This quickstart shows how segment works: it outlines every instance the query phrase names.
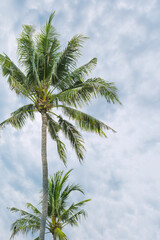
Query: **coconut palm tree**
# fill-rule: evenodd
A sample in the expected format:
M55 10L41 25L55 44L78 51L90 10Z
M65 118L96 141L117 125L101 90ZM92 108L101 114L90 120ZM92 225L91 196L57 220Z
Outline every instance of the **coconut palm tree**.
M54 174L54 178L50 176L48 187L48 214L47 218L46 227L47 232L52 234L54 240L66 240L67 237L63 230L67 225L73 226L77 226L80 219L87 216L86 211L81 207L87 202L91 199L84 200L77 203L69 203L71 193L76 191L80 192L84 194L83 190L79 185L71 184L67 184L68 178L72 169L65 174L61 171ZM29 212L15 208L16 207L9 208L12 213L19 213L20 217L11 225L11 230L12 232L10 240L14 237L19 233L26 234L30 232L33 234L39 231L40 227L41 213L39 209L31 204L32 203L27 203L26 206ZM39 240L38 236L35 240Z
M40 113L42 120L41 150L43 179L43 195L42 214L40 236L40 240L44 240L44 232L47 214L48 180L47 149L47 128L52 138L56 143L58 154L64 163L66 163L66 149L65 145L61 140L59 136L61 130L69 140L76 153L79 161L83 160L85 148L82 136L75 126L69 120L64 118L65 115L70 119L74 120L77 125L83 130L96 133L101 136L105 136L104 129L115 131L107 125L91 116L77 109L89 103L91 99L101 96L105 98L108 103L120 103L117 94L117 89L114 83L107 82L100 78L87 78L89 73L93 70L98 60L94 58L86 64L77 68L77 61L81 54L80 51L87 37L80 35L76 35L69 41L67 46L64 50L60 50L60 43L58 39L58 35L55 30L52 24L54 13L52 13L45 27L41 28L41 32L35 33L34 27L30 25L24 25L22 33L18 39L18 49L17 53L19 62L22 66L23 72L6 54L0 55L0 63L3 75L7 77L10 88L18 94L26 97L31 103L21 107L17 110L11 113L11 117L1 123L0 127L4 127L9 124L16 128L22 128L25 124L28 118L34 121L35 112Z

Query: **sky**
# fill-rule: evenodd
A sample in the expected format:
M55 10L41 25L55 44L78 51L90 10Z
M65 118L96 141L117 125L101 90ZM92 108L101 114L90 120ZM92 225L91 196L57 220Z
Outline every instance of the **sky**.
M68 164L65 168L57 155L55 143L48 137L48 153L49 175L53 175L56 171L74 169L70 178L71 182L80 184L86 193L84 197L80 195L74 195L72 201L79 201L89 197L93 200L85 206L88 213L87 219L82 220L78 228L66 227L65 232L71 240L89 239L106 240L160 240L160 124L160 82L160 2L156 0L80 0L56 0L6 0L0 2L0 53L6 53L13 61L17 62L16 51L17 46L16 39L21 33L23 24L33 24L38 31L46 22L51 12L56 11L53 23L59 34L63 50L73 35L81 33L89 38L86 42L78 65L86 63L94 57L98 59L97 66L92 75L96 77L101 77L107 81L114 82L119 90L119 95L122 105L107 104L103 98L94 100L82 110L105 122L118 133L106 132L108 138L102 138L93 134L83 133L86 151L84 164L80 164L70 146L68 144ZM34 122L28 121L25 127L21 130L16 130L8 126L1 132L0 147L0 238L5 240L10 238L10 226L16 218L6 207L14 207L25 209L25 203L30 202L37 205L39 201L39 193L41 189L41 157L40 152L41 120L38 114ZM9 88L6 80L0 72L0 122L9 117L11 112L26 103L25 99L17 96ZM26 236L18 235L14 240L33 239L31 235ZM47 235L46 240L51 239Z

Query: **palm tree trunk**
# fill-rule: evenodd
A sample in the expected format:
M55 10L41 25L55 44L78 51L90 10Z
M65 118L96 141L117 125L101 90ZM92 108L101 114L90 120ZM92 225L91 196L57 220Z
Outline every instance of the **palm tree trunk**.
M48 212L48 172L47 155L47 117L45 112L43 112L41 113L42 119L42 131L41 148L41 154L42 162L43 180L43 192L42 209L41 224L40 229L40 233L39 240L44 240L45 238L45 232L46 220Z
M53 239L56 240L56 236L55 232L51 235L53 235Z

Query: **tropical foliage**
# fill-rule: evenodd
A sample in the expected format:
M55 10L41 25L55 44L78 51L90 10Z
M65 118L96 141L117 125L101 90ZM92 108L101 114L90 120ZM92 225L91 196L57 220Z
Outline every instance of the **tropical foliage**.
M74 226L78 226L79 221L82 217L86 217L86 211L82 207L91 199L84 200L77 203L69 203L70 196L73 192L77 191L84 194L82 188L78 185L72 184L68 184L67 181L70 174L71 170L65 174L61 171L57 172L54 177L50 177L48 187L48 215L46 225L46 233L52 234L54 240L67 240L67 237L63 230L66 225ZM39 209L31 204L32 203L27 203L26 206L29 211L21 210L14 207L10 208L11 213L17 213L21 216L12 224L11 229L12 232L10 240L14 237L19 233L26 234L30 232L34 234L40 229L40 225L41 213ZM39 240L38 236L35 240Z
M85 148L82 136L78 130L70 120L73 120L80 129L91 132L96 133L101 136L106 136L104 130L114 130L107 125L91 116L77 109L82 107L90 102L92 98L96 98L100 96L104 97L108 103L120 103L117 94L117 89L114 83L107 82L98 77L92 78L88 78L89 73L91 73L97 63L97 59L93 58L92 60L80 67L77 67L77 61L81 54L81 49L86 39L83 35L75 35L68 43L67 47L63 50L60 49L60 44L57 33L52 24L54 13L51 14L45 27L41 28L41 31L37 33L32 25L24 25L22 33L18 40L18 58L19 62L22 66L23 72L6 54L0 55L0 63L3 75L7 78L9 86L13 90L19 95L25 96L31 102L11 113L11 117L1 123L0 126L2 128L9 124L16 128L22 128L29 117L33 121L35 117L35 112L40 112L42 119L42 145L41 150L43 173L43 194L42 215L40 236L40 240L44 240L44 233L47 210L48 183L47 146L47 128L52 139L56 142L58 154L66 165L66 147L60 138L60 131L68 138L72 146L75 151L79 161L83 161ZM68 117L65 120L64 116Z

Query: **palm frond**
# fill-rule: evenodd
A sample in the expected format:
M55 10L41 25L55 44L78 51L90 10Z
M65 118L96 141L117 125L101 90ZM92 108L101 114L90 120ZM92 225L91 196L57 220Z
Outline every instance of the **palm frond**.
M40 81L39 76L37 72L38 68L37 64L38 60L38 58L37 54L35 50L35 45L33 39L33 34L35 30L33 26L29 25L24 25L23 28L20 38L17 39L18 45L17 52L19 57L19 61L23 66L24 64L27 75L28 80L38 86L40 86Z
M57 99L56 100L68 105L77 107L78 106L82 107L84 105L88 104L91 100L93 98L100 97L98 96L105 97L108 103L114 103L119 102L117 103L121 104L118 98L117 92L117 88L115 87L114 83L110 83L103 80L104 79L97 78L93 78L95 79L89 79L84 82L81 81L77 82L73 85L67 89L67 88L53 97L53 99Z
M85 130L86 131L94 132L100 135L101 136L106 136L104 132L105 129L110 130L114 132L116 131L114 130L107 125L93 117L76 109L62 105L61 106L63 111L65 115L74 120L80 128Z
M97 58L94 58L91 60L86 64L73 71L70 75L70 77L75 79L74 81L75 83L83 81L81 82L84 82L85 77L89 75L95 67L97 63Z
M80 216L82 215L84 217L86 216L86 212L82 209L79 211L78 211L80 207L84 206L87 202L91 201L91 199L89 199L79 202L76 204L73 203L68 209L63 212L63 214L61 214L61 220L62 220L64 225L68 224L68 223L70 224L75 221L75 224L77 224L77 220L78 222Z
M70 73L68 73L68 75L64 78L66 79L62 79L58 84L59 85L63 84L63 92L66 88L66 90L79 85L80 84L84 82L85 78L94 68L96 66L97 60L98 59L94 58L86 64L82 66Z
M9 77L8 78L8 83L10 87L11 90L16 90L14 91L18 94L22 94L26 96L29 94L27 92L28 88L27 83L27 79L25 75L23 73L11 60L6 54L4 56L0 54L0 64L2 68L2 72L3 76Z
M63 231L59 228L56 228L55 231L55 235L57 240L68 240L67 236L65 235Z
M18 213L20 214L20 218L15 221L11 226L11 229L12 233L10 239L11 239L16 235L19 233L26 234L31 231L32 235L40 229L40 217L38 217L35 215L27 212L23 210L18 209L13 207L8 209L13 213Z
M87 202L91 201L91 199L88 199L81 201L75 204L73 205L77 207L84 206Z
M16 222L12 224L11 229L12 233L10 239L14 238L18 233L27 234L30 232L33 234L38 231L39 231L40 227L40 223L39 225L35 224L31 221L26 221L25 219L21 219L20 221L17 220Z
M57 217L59 217L59 214L61 205L60 192L61 192L60 185L60 181L62 174L62 172L57 172L55 176L54 174L54 179L51 177L49 180L49 187L48 191L49 189L48 198L48 217L49 215L52 219L52 220L56 221Z
M86 218L87 216L87 212L86 211L82 209L82 210L79 211L70 217L68 218L66 222L64 222L64 226L70 224L68 225L74 226L78 226L78 222L80 221L82 217Z
M80 50L82 47L86 38L82 35L75 35L68 44L66 48L62 53L56 65L53 76L52 77L52 84L58 89L63 90L67 88L68 88L67 81L65 83L65 80L68 74L74 70L76 66L77 60L80 56Z
M61 194L61 200L62 206L63 204L69 197L72 192L77 191L82 193L83 195L84 193L80 185L76 184L78 185L74 184L69 184L71 185L67 185Z
M109 104L110 103L112 102L114 105L117 101L117 103L121 104L118 97L117 92L118 91L116 86L115 86L114 82L109 82L104 80L100 78L89 78L85 83L86 86L93 88L94 92L97 96L100 96L105 97L105 98Z
M69 122L65 120L60 116L59 117L59 124L61 127L61 129L65 135L69 140L72 146L75 150L77 156L80 162L82 161L84 157L84 153L83 153L85 149L84 145L82 144L84 143L83 139L81 135L75 127Z
M38 216L42 215L41 214L41 212L34 206L32 205L34 204L28 203L26 205L27 208L32 210L32 212Z
M28 117L32 120L34 120L34 116L35 106L32 104L28 104L30 105L26 105L22 107L11 113L11 117L1 123L0 122L0 127L3 128L7 125L10 124L14 127L18 129L23 127L25 124L26 120Z
M23 25L23 30L20 37L17 39L18 45L17 51L19 58L20 63L24 64L27 68L31 66L30 65L32 61L33 53L35 49L34 48L34 43L32 37L33 39L33 34L35 31L34 27L31 25Z
M64 205L63 201L61 197L62 191L63 193L63 188L67 181L69 177L70 173L73 170L71 169L65 174L63 174L63 171L59 171L54 174L54 180L53 177L51 177L49 178L48 189L48 196L49 194L48 201L48 214L49 216L53 215L58 216L61 208L65 206Z
M40 55L39 62L39 73L40 79L42 79L46 81L49 80L52 74L52 71L53 67L57 60L58 55L57 50L59 49L60 45L60 43L57 38L58 36L55 29L52 24L52 22L54 15L54 11L50 16L50 17L45 27L41 29L41 32L37 35L36 40L37 38L37 47L36 47L39 57Z
M64 185L64 183L65 185L67 181L70 175L70 174L73 170L74 169L70 169L66 174L65 173L63 177L61 177L60 188L62 190ZM62 170L62 174L63 176L63 172Z
M47 114L48 128L48 130L52 139L56 141L57 146L57 150L60 158L63 162L65 165L66 163L66 149L65 145L60 139L58 135L58 130L59 132L60 126L49 116L51 115Z
M54 14L53 12L50 16L50 17L47 23L46 22L46 26L42 28L40 33L37 36L37 48L39 53L44 55L45 56L49 52L53 42L54 42L56 36L57 38L58 34L57 34L55 29L52 24L53 16L54 18Z
M35 210L33 213L35 214L32 214L26 211L13 207L11 208L7 208L13 213L19 213L20 216L25 218L26 219L35 221L39 221L40 219L39 214L42 214L40 212L36 213ZM30 204L30 205L34 206L31 204Z

